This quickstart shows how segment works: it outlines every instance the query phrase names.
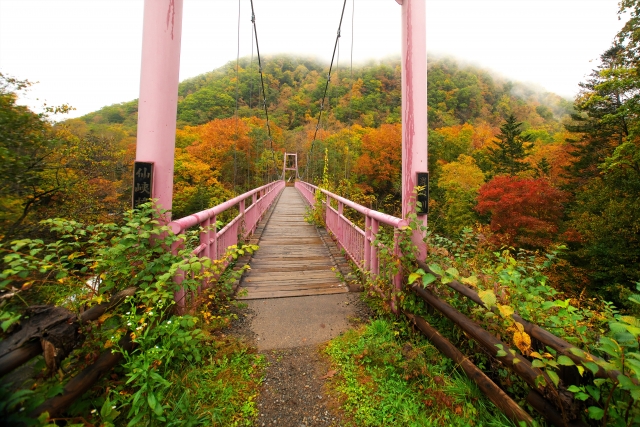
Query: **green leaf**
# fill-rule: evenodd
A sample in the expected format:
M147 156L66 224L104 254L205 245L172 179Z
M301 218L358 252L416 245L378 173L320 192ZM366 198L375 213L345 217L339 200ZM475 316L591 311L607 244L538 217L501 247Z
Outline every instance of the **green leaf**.
M560 355L557 360L558 364L565 366L574 366L575 364L570 358L564 355Z
M101 409L100 412L100 416L104 419L109 419L112 409L112 405L109 399L107 398L103 404Z
M157 404L154 410L154 413L159 417L163 414L164 410L163 406L161 404Z
M408 278L408 282L409 284L413 284L421 275L418 273L411 273Z
M452 267L448 269L447 268L446 273L452 277L457 279L459 277L459 273L458 270Z
M155 409L157 405L157 401L155 396L151 390L148 394L147 399L148 404L151 409L155 411Z
M429 269L435 274L439 276L445 275L443 270L439 265L435 264L431 264L430 266L429 264Z
M546 369L545 371L550 378L553 382L556 387L558 386L560 379L557 373L554 371L550 369Z
M426 273L422 278L423 286L425 286L425 287L436 280L437 280L436 276L430 273Z
M599 366L594 362L592 362L588 361L590 362L585 362L582 364L594 374L598 372L599 368Z
M590 418L595 420L599 420L603 418L604 414L604 410L598 407L592 406L588 408L588 413Z
M621 387L627 389L634 387L632 380L628 377L622 374L619 374L617 378L619 382Z
M46 398L48 399L62 393L64 388L62 384L54 384L48 391L47 389Z
M202 264L199 262L193 262L191 265L191 271L195 273L199 273L202 269Z
M575 347L572 347L568 349L569 351L570 352L576 356L583 358L585 358L586 354L583 350L580 349Z
M543 368L546 366L543 361L537 359L532 361L532 366L536 368Z

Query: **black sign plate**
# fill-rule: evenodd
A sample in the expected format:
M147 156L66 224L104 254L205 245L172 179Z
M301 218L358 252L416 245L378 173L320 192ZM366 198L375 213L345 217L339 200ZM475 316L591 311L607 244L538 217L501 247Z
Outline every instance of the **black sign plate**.
M417 172L417 190L416 211L417 215L424 215L428 214L429 192L429 176L428 172Z
M134 167L132 207L135 209L140 205L147 202L152 199L153 177L153 163L145 162L135 162Z

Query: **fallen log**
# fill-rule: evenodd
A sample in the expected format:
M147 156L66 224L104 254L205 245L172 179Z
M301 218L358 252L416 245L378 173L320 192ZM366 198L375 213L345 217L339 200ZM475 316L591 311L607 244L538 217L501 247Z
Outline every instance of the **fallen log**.
M0 343L0 377L5 375L17 368L39 354L43 353L47 366L51 372L55 371L63 359L75 348L85 340L80 331L80 324L99 319L104 313L122 303L128 296L132 296L138 289L132 287L119 292L112 297L109 302L102 303L94 306L84 312L78 317L70 311L61 307L43 306L35 306L28 308L26 314L29 318L21 325L19 330Z
M530 390L527 396L526 401L548 421L557 427L588 427L583 422L578 420L568 424L565 424L562 417L553 406L552 404L545 399L537 392L533 390Z
M562 355L569 357L574 363L582 365L586 362L591 361L597 362L603 359L585 352L586 356L584 358L572 353L571 349L577 349L577 347L558 337L541 327L525 320L515 312L512 316L513 320L523 325L524 329L527 334L552 348ZM455 280L447 284L452 289L481 306L488 309L476 291L461 283ZM618 377L622 372L615 370L608 371L598 365L598 371L593 375L597 378L609 378L616 384L619 382ZM426 272L433 274L437 277L440 276L430 270L427 264L421 261L417 261L418 266ZM498 314L498 308L492 307L491 311ZM640 384L636 379L631 379L636 385Z
M70 405L90 388L96 381L120 362L123 357L122 353L113 351L109 349L102 353L96 362L84 369L66 384L61 395L48 399L29 414L30 417L35 418L47 411L50 419L62 414ZM128 333L119 342L119 347L128 352L132 350L134 345Z
M416 284L410 288L425 301L455 323L475 341L482 345L491 355L508 367L528 384L532 389L537 390L546 397L555 399L559 408L571 414L566 414L570 420L576 418L578 409L573 400L573 394L552 387L553 382L544 372L532 366L529 360L518 354L512 354L509 346L495 337L463 314L442 300L438 298L429 291ZM536 380L541 374L545 380L546 385L539 384ZM499 349L500 345L506 354L502 356L497 356Z
M483 393L510 419L516 423L523 421L529 425L534 425L533 418L477 367L452 344L422 318L407 312L403 312L409 319L434 345L439 351L462 367L467 376L475 382Z
M0 357L0 378L22 365L34 357L42 353L42 347L40 341L31 341L24 344L20 347Z
M82 313L79 317L80 321L84 323L84 322L93 321L98 319L106 312L114 308L123 302L126 298L134 295L138 288L134 287L130 287L123 290L113 295L109 301L104 303L98 304L90 308Z

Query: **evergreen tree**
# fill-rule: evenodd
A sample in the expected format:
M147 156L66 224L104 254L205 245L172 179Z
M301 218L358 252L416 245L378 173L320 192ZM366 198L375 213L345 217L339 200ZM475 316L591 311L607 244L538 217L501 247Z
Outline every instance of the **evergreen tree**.
M514 115L510 115L500 129L500 133L496 142L497 147L489 149L491 168L492 175L515 175L526 170L530 169L530 165L524 162L524 158L528 155L533 145L530 141L533 139L531 135L523 135L520 128L522 124L517 122Z

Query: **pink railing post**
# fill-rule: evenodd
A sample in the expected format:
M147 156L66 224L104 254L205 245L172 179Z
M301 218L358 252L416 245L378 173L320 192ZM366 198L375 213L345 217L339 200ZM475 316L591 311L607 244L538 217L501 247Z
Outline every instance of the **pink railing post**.
M372 235L371 228L371 219L369 216L365 216L365 230L364 253L364 271L371 271L371 264L372 266L371 257L372 242L371 239Z
M205 245L203 253L203 256L208 257L211 255L209 242L210 238L210 229L211 219L207 218L201 225L203 229L200 234L200 243Z
M376 238L379 231L379 224L376 219L372 218L370 223L371 225L371 240L372 238L371 247L371 259L372 261L371 270L374 276L379 275L379 265L378 248L377 243L375 243Z
M337 229L339 241L344 242L346 241L345 237L346 231L344 227L344 224L342 220L344 207L343 203L340 201L338 201L338 215L339 219Z
M397 2L402 5L402 61L401 65L402 93L402 216L405 220L409 214L416 212L415 188L417 184L417 172L428 172L427 109L427 67L426 44L426 0L403 0ZM411 240L417 246L420 258L425 260L427 248L420 230L415 230ZM427 214L418 217L418 222L426 227L427 223Z
M397 271L392 280L393 287L392 292L392 303L391 307L393 312L397 315L397 294L402 291L403 272L402 270L401 257L402 255L399 244L400 238L400 229L394 229L394 245L393 252L397 265Z
M176 303L177 307L177 313L182 315L185 311L185 305L186 293L182 287L174 293L174 299ZM182 249L184 242L184 233L180 232L178 235L178 240L173 243L171 247L171 251L173 255L178 255L178 252ZM181 285L184 279L184 272L181 270L179 270L174 278L174 282L179 286Z
M159 208L171 211L172 203L175 141L182 21L183 0L144 0L143 34L141 66L140 93L138 107L138 119L136 153L136 161L153 162L154 166L152 196L158 200ZM170 213L165 220L170 221Z
M211 245L210 254L210 259L217 260L219 256L217 249L217 244L218 240L217 233L217 216L214 214L211 218L211 222L213 226L210 233L210 247Z

